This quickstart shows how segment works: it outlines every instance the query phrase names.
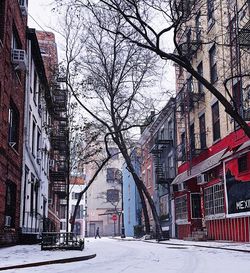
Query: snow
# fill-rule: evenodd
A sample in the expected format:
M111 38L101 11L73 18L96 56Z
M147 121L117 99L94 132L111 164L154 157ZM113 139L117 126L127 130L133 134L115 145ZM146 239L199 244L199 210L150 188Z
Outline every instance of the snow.
M58 259L80 256L85 255L97 254L96 258L84 261L64 264L55 264L28 268L7 270L3 272L11 273L24 273L28 272L37 273L67 273L74 272L103 273L107 272L114 273L146 273L150 272L165 273L210 273L214 272L227 273L236 273L234 272L246 273L250 273L250 253L239 252L215 248L217 247L250 250L250 244L244 244L228 242L192 242L177 240L170 240L159 244L154 241L122 240L107 238L95 239L87 237L84 251L41 251L39 245L16 246L0 249L0 267L19 264ZM206 248L196 247L201 246L216 247L214 248Z

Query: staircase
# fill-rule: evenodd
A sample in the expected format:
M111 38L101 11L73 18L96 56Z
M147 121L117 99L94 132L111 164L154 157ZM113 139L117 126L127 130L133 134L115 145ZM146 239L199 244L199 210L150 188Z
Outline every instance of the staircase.
M208 240L207 231L205 230L196 230L198 231L193 231L191 235L185 238L184 239L184 240L191 241L204 241Z

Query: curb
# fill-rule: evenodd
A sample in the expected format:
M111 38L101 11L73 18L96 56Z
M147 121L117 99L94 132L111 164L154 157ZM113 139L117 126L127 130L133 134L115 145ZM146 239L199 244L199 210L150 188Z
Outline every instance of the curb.
M250 250L242 249L229 248L216 246L207 246L203 245L187 244L176 243L172 243L164 242L166 243L161 242L157 242L144 240L144 242L142 239L142 242L151 243L156 243L164 245L170 245L185 246L189 246L201 248L204 248L217 249L231 251L239 252L250 253Z
M33 267L46 265L57 264L70 263L75 262L82 261L94 258L96 257L96 254L92 254L92 255L83 256L70 258L53 260L47 261L39 262L24 264L10 266L0 267L0 271L8 270L11 269L15 269Z

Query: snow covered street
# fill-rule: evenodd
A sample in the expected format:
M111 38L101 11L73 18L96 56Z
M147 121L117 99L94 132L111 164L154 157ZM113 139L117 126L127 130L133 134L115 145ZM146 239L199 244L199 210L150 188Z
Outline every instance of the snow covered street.
M141 272L146 273L154 272L161 273L210 273L214 272L227 273L233 273L237 272L244 273L249 273L250 267L250 253L246 253L210 248L202 248L188 245L188 243L181 245L174 245L177 240L173 241L171 245L169 241L164 244L153 243L149 243L141 241L127 241L104 238L98 239L86 238L86 249L82 251L40 251L40 245L26 246L17 246L0 249L0 267L12 265L72 257L84 255L97 254L96 258L84 261L65 264L57 264L28 268L7 270L2 272L13 273L24 273L28 272L37 273L68 273L72 272L99 273L111 272L112 273L137 273ZM216 246L216 243L209 242L208 246ZM247 248L242 244L242 248L238 245L240 249ZM206 243L199 243L204 245Z

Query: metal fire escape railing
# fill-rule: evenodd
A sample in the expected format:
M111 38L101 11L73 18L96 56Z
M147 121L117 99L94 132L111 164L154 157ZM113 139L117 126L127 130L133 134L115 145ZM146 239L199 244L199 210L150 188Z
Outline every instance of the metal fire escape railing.
M67 193L68 165L69 141L68 131L67 108L67 90L61 88L57 86L53 91L54 113L53 123L51 133L51 140L53 163L50 167L50 179L52 183L53 191L54 193L58 194L60 198L65 198Z
M163 155L164 153L168 148L173 146L173 140L171 139L157 139L150 152L152 153L154 161L155 171L156 183L159 184L165 184L170 183L173 181L174 177L174 169L169 166L170 165L166 166L164 163L166 160Z

